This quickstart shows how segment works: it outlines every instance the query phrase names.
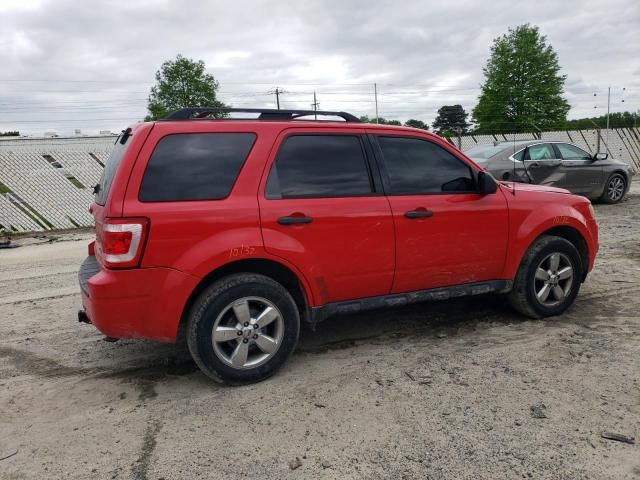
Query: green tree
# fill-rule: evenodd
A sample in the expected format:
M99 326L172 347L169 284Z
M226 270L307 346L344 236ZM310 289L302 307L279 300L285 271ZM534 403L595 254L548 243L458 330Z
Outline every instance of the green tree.
M426 123L420 120L414 119L410 119L405 122L404 126L409 127L426 130L429 130L429 125Z
M440 135L445 136L451 136L456 135L460 130L460 133L466 133L470 125L467 121L468 114L461 105L457 104L455 105L447 105L443 106L438 110L436 119L434 120L433 125L434 130Z
M0 136L6 137L7 136L18 136L20 135L19 131L8 131L4 132L0 132Z
M148 101L148 107L149 114L144 120L156 120L164 118L172 111L189 107L212 107L221 108L226 106L217 100L216 93L220 85L211 74L207 74L203 60L195 61L178 54L175 60L165 61L155 75L156 83L151 89Z
M566 100L562 97L566 75L561 75L557 55L551 46L547 45L545 36L540 35L538 27L525 24L509 30L507 34L495 39L491 51L491 56L483 70L485 77L478 103L473 112L473 120L478 126L478 131L490 133L525 132L534 129L547 130L563 127L570 107Z
M400 121L396 120L389 120L382 117L375 118L370 118L366 115L360 117L360 121L366 123L378 124L391 125L401 126L402 124Z

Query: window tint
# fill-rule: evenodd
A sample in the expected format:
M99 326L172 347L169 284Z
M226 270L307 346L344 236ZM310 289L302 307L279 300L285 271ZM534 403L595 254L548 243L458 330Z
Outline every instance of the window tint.
M563 159L568 160L591 160L592 156L583 150L575 146L567 144L560 143L556 145Z
M141 201L167 201L212 200L225 198L229 194L239 172L255 140L255 135L250 133L205 133L203 134L174 134L161 139L149 160L142 183L139 197Z
M385 166L389 177L391 194L409 194L438 193L452 191L473 191L475 187L470 167L441 147L433 143L420 139L380 136L378 141L383 153Z
M127 146L131 142L127 142L123 145L120 141L120 135L116 141L105 166L101 177L98 184L97 192L95 198L95 202L99 205L105 205L112 182L118 167L121 161Z
M540 160L555 159L555 154L551 145L547 144L541 144L528 147L526 155L525 160Z
M278 152L267 182L266 193L267 198L333 197L368 195L372 193L370 177L360 140L356 135L294 135L285 139Z

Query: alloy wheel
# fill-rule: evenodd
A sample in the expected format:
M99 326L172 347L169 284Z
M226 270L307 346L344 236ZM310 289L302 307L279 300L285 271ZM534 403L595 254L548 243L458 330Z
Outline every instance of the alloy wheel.
M609 199L613 202L619 201L622 197L624 193L625 188L625 184L624 179L617 175L610 179L607 186L607 195Z
M230 367L237 369L251 369L264 364L275 355L282 343L284 332L284 322L280 310L270 301L261 297L244 297L233 302L223 309L214 322L212 333L212 342L214 351L217 357Z
M536 270L534 284L534 293L539 303L547 307L552 307L558 305L567 298L571 291L574 275L573 267L569 257L562 253L556 252L548 255L540 262Z

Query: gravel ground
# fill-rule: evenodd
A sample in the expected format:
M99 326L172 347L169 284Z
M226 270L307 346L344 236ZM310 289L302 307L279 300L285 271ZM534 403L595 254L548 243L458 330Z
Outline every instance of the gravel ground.
M23 247L0 253L0 479L62 478L149 479L218 478L413 478L436 479L485 478L640 479L640 192L636 191L622 205L596 205L601 231L601 249L594 272L589 276L573 308L563 316L541 321L529 321L512 312L498 295L472 298L327 320L314 331L304 330L297 352L275 378L256 385L228 388L211 383L194 366L183 347L145 342L104 342L93 327L76 323L76 312L80 304L76 283L76 269L86 253L87 233L66 234L57 240L22 238ZM603 431L635 437L635 445L602 438Z

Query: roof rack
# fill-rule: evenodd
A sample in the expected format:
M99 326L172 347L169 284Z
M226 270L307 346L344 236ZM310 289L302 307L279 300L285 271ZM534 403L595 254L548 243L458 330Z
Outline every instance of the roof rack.
M342 118L347 122L360 123L359 119L353 115L345 112L302 110L257 109L245 108L223 108L196 107L192 108L185 108L171 113L163 120L183 120L204 119L215 114L242 113L259 113L258 120L294 120L301 117L312 116L333 116Z

